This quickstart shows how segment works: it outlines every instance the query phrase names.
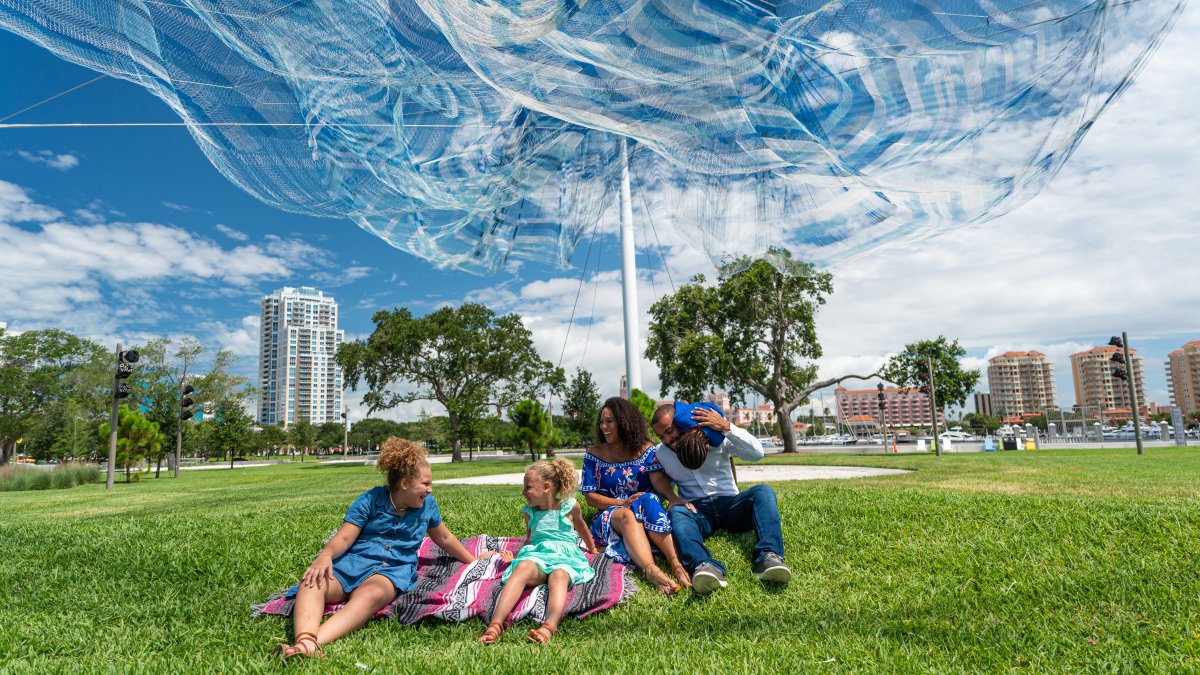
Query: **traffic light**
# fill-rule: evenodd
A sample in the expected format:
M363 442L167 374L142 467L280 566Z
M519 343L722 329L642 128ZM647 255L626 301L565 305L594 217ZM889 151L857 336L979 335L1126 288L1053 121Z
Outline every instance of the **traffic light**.
M1110 346L1121 348L1124 346L1121 337L1117 336L1112 336L1107 344Z
M882 383L878 383L877 386L878 394L877 392L878 406L880 410L884 410L886 407L885 396L884 391L885 387Z
M118 359L116 373L116 380L113 395L114 399L121 399L129 397L132 392L131 386L121 381L130 377L133 372L133 367L131 364L136 363L139 359L139 355L137 351L133 350L127 350L118 352Z
M191 418L196 414L193 408L195 401L187 395L196 391L192 385L184 385L181 390L180 411L180 419L185 421Z
M1115 365L1112 374L1113 378L1123 381L1127 380L1128 374L1126 368L1126 361L1124 355L1119 351L1112 354L1109 361ZM1113 339L1120 343L1120 338L1114 337ZM1118 344L1112 346L1122 346Z

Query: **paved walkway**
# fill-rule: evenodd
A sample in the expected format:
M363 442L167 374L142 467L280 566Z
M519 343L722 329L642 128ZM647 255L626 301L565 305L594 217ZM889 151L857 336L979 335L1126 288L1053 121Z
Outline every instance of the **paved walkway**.
M740 481L751 482L771 482L801 480L859 478L864 477L905 474L907 470L845 466L821 466L777 465L751 466L739 464L737 468L737 474ZM464 478L436 480L437 484L521 485L523 481L523 473L512 473Z

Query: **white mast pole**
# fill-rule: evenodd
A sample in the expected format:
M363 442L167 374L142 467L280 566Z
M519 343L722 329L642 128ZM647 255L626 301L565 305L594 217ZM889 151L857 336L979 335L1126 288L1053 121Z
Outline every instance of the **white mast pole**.
M619 198L621 215L621 231L622 285L624 324L625 356L628 392L642 387L640 372L640 352L638 348L637 293L637 283L630 180L628 164L629 155L626 138L622 137L619 144L620 182Z

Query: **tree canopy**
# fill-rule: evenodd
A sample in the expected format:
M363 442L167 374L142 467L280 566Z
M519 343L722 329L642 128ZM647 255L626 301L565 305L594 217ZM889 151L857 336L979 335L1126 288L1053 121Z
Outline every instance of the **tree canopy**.
M567 422L568 428L586 445L594 442L596 422L599 413L601 402L599 391L590 372L578 367L568 385L563 400L563 415Z
M733 259L719 268L717 285L706 285L703 274L653 305L646 355L659 366L663 392L680 399L699 400L716 386L727 391L734 402L744 401L748 390L756 392L772 404L786 451L796 450L791 421L792 410L806 401L811 392L851 378L868 379L876 374L846 375L818 381L815 361L822 353L815 325L816 312L832 291L832 276L793 259L788 251L774 248L768 255L772 260Z
M956 340L950 341L942 335L935 339L919 341L906 345L902 352L892 357L881 371L886 379L904 387L918 387L928 384L929 362L932 361L933 382L939 406L953 405L962 406L975 389L980 377L980 371L963 369L959 360L967 353Z
M514 437L529 450L531 461L535 461L539 458L541 449L548 448L555 439L555 432L550 414L539 402L527 399L518 402L510 409L509 418L514 426Z
M84 419L89 434L104 420L111 394L112 374L116 359L98 344L55 329L47 329L0 336L0 466L8 463L14 451L18 438L38 436L38 447L46 447L68 434L78 437L78 418Z
M361 380L370 388L363 400L372 412L420 400L438 401L447 411L454 461L462 461L461 445L469 425L485 417L489 408L507 408L523 398L536 399L548 389L557 393L566 381L562 369L540 358L533 345L531 334L516 313L497 317L489 308L470 302L456 308L445 307L418 318L405 307L374 314L375 329L367 339L341 345L336 358L344 370L347 386L356 388Z

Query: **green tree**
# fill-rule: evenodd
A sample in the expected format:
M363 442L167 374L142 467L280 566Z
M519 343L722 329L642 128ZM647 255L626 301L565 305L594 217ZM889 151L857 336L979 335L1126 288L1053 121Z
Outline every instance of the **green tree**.
M647 425L647 432L653 435L649 425L656 407L655 400L638 388L633 388L630 392L628 400L640 411Z
M393 436L402 437L406 436L401 425L395 421L376 418L367 418L354 423L351 427L349 434L349 441L351 446L363 449L368 452L376 450L386 439Z
M258 437L251 428L253 421L246 409L247 402L252 395L251 390L238 394L225 395L214 403L213 426L210 441L214 447L228 451L231 469L236 455L253 449L257 444Z
M323 450L327 451L335 447L339 447L343 444L344 436L342 423L336 422L325 422L318 426L318 435L317 446Z
M281 446L285 445L289 439L287 433L283 428L278 425L273 424L263 425L259 433L262 444L266 449L268 458L274 452L279 452Z
M762 260L739 259L720 266L717 285L707 286L703 274L653 305L646 355L659 366L663 391L679 399L698 400L715 388L726 389L734 401L744 401L750 389L772 404L785 451L792 452L796 447L791 421L792 410L806 401L812 392L851 378L868 379L876 374L848 375L816 381L817 368L813 361L823 355L815 327L815 314L832 290L832 276L793 259L788 251L773 248Z
M304 462L304 457L317 444L319 431L317 427L311 424L310 420L306 417L300 415L294 425L289 429L288 434L289 443L301 452L301 462Z
M964 370L959 361L967 353L956 341L948 341L943 335L933 340L923 340L906 345L903 351L890 359L883 369L883 377L903 387L919 387L928 383L929 361L932 360L933 377L938 404L943 408L947 405L962 406L975 389L980 377L980 370Z
M65 416L73 401L88 419L98 424L103 413L103 404L111 401L112 371L116 360L100 345L56 329L27 331L18 335L0 335L0 466L7 464L15 450L16 440L40 429L42 437L53 438L55 433L66 433Z
M581 443L589 445L595 442L595 427L601 404L600 394L591 373L578 367L567 387L563 402L563 414L567 428L574 433Z
M509 418L515 427L514 432L515 439L526 446L530 453L531 461L537 461L541 448L548 448L554 441L555 434L549 412L537 401L527 399L518 402L509 412Z
M997 418L979 413L969 413L963 416L963 421L969 428L975 432L983 435L992 434L1002 426L1002 422Z
M126 483L130 482L131 467L146 458L154 456L161 448L164 437L160 432L157 424L149 420L136 411L122 405L118 411L117 448L117 464L125 468ZM110 421L99 425L99 435L107 441L110 437L111 431Z
M531 334L515 313L498 317L489 309L478 304L468 303L456 308L445 307L418 318L405 308L379 312L373 318L376 328L367 339L341 345L336 359L344 369L347 385L353 388L363 379L370 389L363 399L371 412L418 400L435 400L447 411L454 461L462 461L461 444L465 425L485 416L488 407L506 407L523 398L537 399L545 389L558 393L565 381L562 369L540 358L533 346Z

